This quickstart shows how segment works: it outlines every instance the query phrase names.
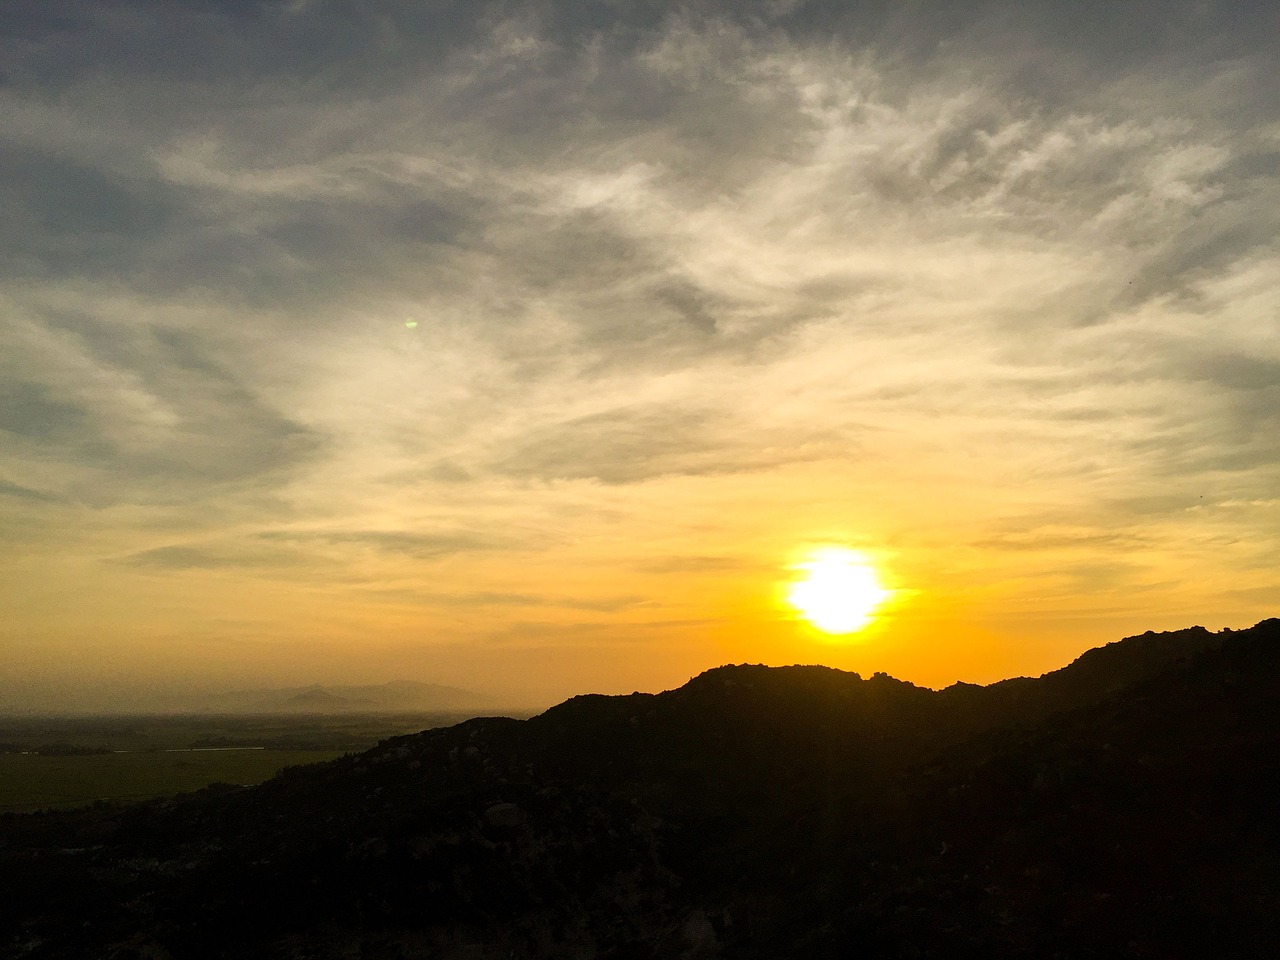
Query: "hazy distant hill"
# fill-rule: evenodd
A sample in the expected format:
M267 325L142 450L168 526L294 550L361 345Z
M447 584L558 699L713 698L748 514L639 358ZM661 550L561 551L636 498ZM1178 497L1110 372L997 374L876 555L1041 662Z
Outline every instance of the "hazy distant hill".
M406 680L400 680L377 685L314 685L303 687L239 691L191 698L177 705L183 709L195 712L254 713L265 714L315 713L321 714L430 711L475 711L494 708L493 698L457 687Z
M1280 930L1280 620L1242 631L1148 634L1103 647L1040 679L930 691L881 674L868 678L822 667L720 666L663 695L579 696L527 721L488 718L386 741L364 754L289 772L255 789L225 788L147 805L0 819L0 930L9 930L0 955L27 958L96 957L629 958L937 958L1274 957Z

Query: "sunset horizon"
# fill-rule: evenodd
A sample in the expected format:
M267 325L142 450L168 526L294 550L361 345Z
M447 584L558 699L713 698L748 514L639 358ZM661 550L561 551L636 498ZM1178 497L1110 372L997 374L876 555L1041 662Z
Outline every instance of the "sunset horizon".
M397 0L215 0L18 3L0 10L0 662L0 713L147 710L166 698L241 690L410 680L461 687L515 706L546 706L578 694L668 690L721 663L818 664L935 687L1046 674L1094 647L1151 630L1246 628L1280 611L1280 79L1273 57L1280 19L1263 3L1082 4L1074 15L1049 2L940 5L804 2L414 4Z

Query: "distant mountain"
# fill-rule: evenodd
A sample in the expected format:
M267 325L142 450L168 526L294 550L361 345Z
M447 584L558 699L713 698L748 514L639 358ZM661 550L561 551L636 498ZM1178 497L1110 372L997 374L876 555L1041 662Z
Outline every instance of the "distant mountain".
M342 711L369 707L369 701L348 698L320 688L301 691L279 699L259 701L266 704L268 708L281 706L289 708L304 709L309 711L320 710Z
M148 957L693 958L1270 958L1280 933L1280 619L1247 630L1145 634L1097 649L1045 677L931 691L878 674L870 678L817 666L716 668L667 693L576 697L526 721L488 718L385 741L364 754L287 772L256 788L220 788L140 806L0 817L0 957Z
M268 714L315 713L321 714L431 711L476 711L494 708L494 698L456 687L408 680L400 680L376 685L314 685L303 687L237 691L188 699L180 707L195 712L212 712Z

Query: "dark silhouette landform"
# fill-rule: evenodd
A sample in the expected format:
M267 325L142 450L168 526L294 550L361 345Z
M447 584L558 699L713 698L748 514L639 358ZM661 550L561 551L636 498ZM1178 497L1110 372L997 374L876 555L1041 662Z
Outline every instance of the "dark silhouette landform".
M0 817L0 956L18 958L600 958L1271 958L1280 935L1280 619L1240 631L1149 633L1096 649L1045 677L931 691L879 674L869 678L822 667L720 666L662 695L578 696L526 721L490 717L384 741L368 752L285 772L257 788L216 787L159 802Z

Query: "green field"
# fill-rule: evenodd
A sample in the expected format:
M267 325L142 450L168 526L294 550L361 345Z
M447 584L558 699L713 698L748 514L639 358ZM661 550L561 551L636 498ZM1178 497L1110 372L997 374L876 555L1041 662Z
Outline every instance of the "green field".
M79 756L44 756L25 754L0 754L0 812L23 812L46 808L76 806L99 800L134 801L199 789L215 782L249 785L266 780L284 767L321 761L342 755L340 751L240 749L175 752L114 753Z
M406 715L301 716L162 716L46 718L30 717L0 717L0 813L82 805L99 800L129 802L196 790L213 783L252 784L268 779L284 767L317 762L370 748L384 738L460 722L467 714L437 713Z

